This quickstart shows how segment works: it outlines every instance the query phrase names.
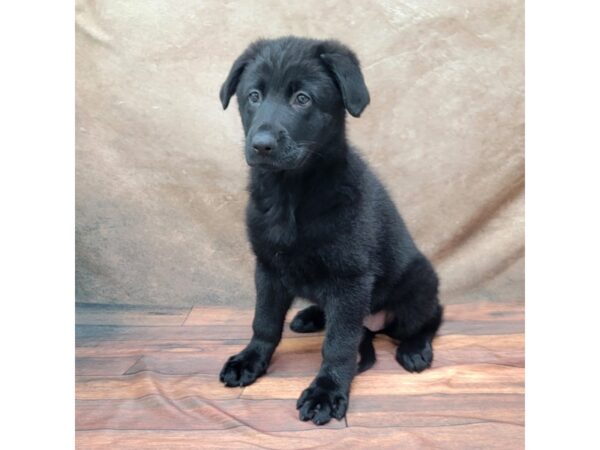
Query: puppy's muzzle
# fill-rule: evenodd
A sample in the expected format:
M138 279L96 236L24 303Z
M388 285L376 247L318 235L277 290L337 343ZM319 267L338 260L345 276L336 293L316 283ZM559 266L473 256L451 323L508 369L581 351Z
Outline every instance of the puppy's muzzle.
M269 131L258 131L254 136L251 143L253 151L258 154L262 156L268 155L275 151L277 147L277 140L273 133Z

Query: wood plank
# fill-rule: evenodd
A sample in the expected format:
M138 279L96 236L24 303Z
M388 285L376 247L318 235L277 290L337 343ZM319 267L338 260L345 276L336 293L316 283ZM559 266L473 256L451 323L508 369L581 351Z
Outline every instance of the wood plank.
M254 311L251 309L238 309L218 307L194 306L190 312L190 307L170 307L135 305L117 305L90 303L76 303L76 324L81 325L183 325L187 326L238 325L252 324ZM472 321L476 322L487 321L524 321L524 306L520 303L475 302L475 303L445 305L445 321ZM293 307L288 313L286 319L288 323L302 307Z
M232 339L249 340L252 336L251 325L232 325L224 326L220 325L202 326L126 326L104 325L76 325L76 346L83 346L95 345L99 342L105 340L119 341L128 340L167 341L175 341L228 340ZM525 325L520 321L445 321L438 334L443 335L458 334L469 335L490 335L523 334ZM304 336L290 330L288 324L284 328L283 336L292 338ZM310 335L323 335L323 333L313 333Z
M414 374L406 372L366 372L356 377L352 386L352 395L408 395L443 394L484 394L493 393L524 394L524 369L513 367L484 364L471 364L473 365L449 366L427 370L419 374ZM271 377L267 376L261 378L251 385L246 387L241 398L269 399L274 398L296 398L303 389L313 380L311 376Z
M194 353L187 351L166 351L147 353L140 357L135 364L128 369L126 373L130 374L145 370L166 374L189 375L200 373L217 375L226 361L230 356L244 349L247 343L239 344L230 344L226 342L204 341L210 344L204 347L199 346L198 351ZM321 354L322 336L306 336L301 338L283 339L276 352L269 368L269 374L276 376L283 376L294 373L316 373L321 363Z
M95 357L99 356L116 357L120 357L136 355L139 356L144 355L166 353L175 353L185 355L193 355L199 353L215 354L235 347L244 346L249 342L245 339L234 340L180 340L176 341L158 339L154 340L103 340L83 345L77 346L75 350L77 357Z
M224 325L230 326L233 325L248 325L252 323L254 311L250 309L240 309L216 307L212 307L194 306L183 324L185 326L201 326Z
M194 396L172 399L157 394L135 399L113 400L78 400L76 406L76 427L81 430L116 429L196 430L225 429L240 425L246 425L263 432L287 430L312 429L314 425L299 420L294 400L252 400L246 399L224 400L210 400ZM456 396L448 395L414 396L352 396L347 417L349 426L380 427L409 426L430 427L485 422L511 423L517 425L524 425L524 395L507 395L489 394ZM327 426L337 428L346 426L343 421L333 421Z
M182 340L174 341L159 339L155 340L103 340L76 348L76 356L83 357L105 356L110 357L128 356L144 354L171 353L186 355L193 355L199 353L214 355L220 357L239 347L247 345L249 341L245 339L196 340ZM277 350L281 352L301 353L303 352L320 351L324 335L305 334L307 335L296 335L283 338Z
M248 341L252 336L251 324L240 325L180 326L126 326L104 325L76 325L76 346L83 346L95 345L99 342L105 340L120 341L127 340L166 341L178 341L225 340L238 339ZM285 324L283 336L292 338L305 336L289 330L289 324ZM323 335L322 331L311 335Z
M206 306L194 306L184 323L184 326L202 326L225 325L251 325L254 315L254 309L241 309ZM289 309L286 316L286 322L288 325L298 312L306 306L296 305Z
M445 306L444 317L447 322L466 322L514 322L513 325L524 322L524 305L520 303L509 303L478 302L463 304L453 304ZM236 325L251 324L253 317L254 311L246 309L238 310L229 308L194 306L185 321L184 326ZM301 308L295 307L289 310L286 317L286 323L289 323Z
M149 346L148 341L106 341L95 346L77 347L78 366L86 364L78 374L122 374L126 370L130 374L146 370L167 374L217 374L229 356L242 350L247 345L247 340L214 340L195 342L187 341L155 343ZM518 367L524 367L524 336L518 335L486 336L447 335L438 337L434 343L435 354L433 368L465 363L478 364L483 363L507 365ZM274 356L268 373L273 376L285 376L291 374L311 374L317 371L321 362L321 348L324 336L305 335L300 337L283 339ZM372 371L399 371L403 370L395 360L396 344L387 337L379 337L373 342L377 353L377 361ZM119 367L125 366L121 372L101 368L109 361L108 357L114 357L112 363ZM95 361L98 365L95 372L92 366ZM135 357L135 361L129 358L123 359L122 356Z
M190 311L190 307L169 307L136 305L85 303L76 303L76 324L83 325L182 325Z
M376 448L380 450L395 449L422 449L437 448L462 450L479 449L493 450L520 449L524 447L524 428L517 425L485 422L463 425L454 425L435 427L373 428L353 427L337 429L325 429L317 428L300 431L284 431L263 433L246 426L239 426L228 430L204 431L128 431L118 430L78 431L76 435L76 447L93 450L110 448L129 449L186 449L193 448L214 449L233 448L240 449L259 448L296 449L317 448L340 449L353 449Z
M76 330L76 342L78 346L85 345L94 345L101 340L140 340L153 341L157 340L166 341L179 341L186 340L190 341L236 339L250 340L252 333L250 325L212 326L200 326L196 327L190 326L127 326L101 325L77 325Z
M460 395L431 394L427 395L383 395L379 396L361 395L352 395L347 416L348 426L381 427L439 426L475 423L484 421L488 422L509 423L517 425L524 425L524 394L466 394Z
M486 336L472 336L451 335L438 337L434 344L435 354L432 368L461 364L494 364L524 367L524 340L522 335ZM196 352L170 350L145 353L126 373L135 373L142 370L150 370L158 373L183 375L200 373L207 374L217 374L229 356L242 350L246 344L229 344L225 342L205 341L213 344L203 347L199 345ZM317 373L322 360L321 351L323 336L308 336L301 338L283 339L275 353L268 371L268 376L282 376ZM404 371L395 359L397 345L389 339L381 338L374 341L378 359L372 371Z
M211 400L194 396L190 396L177 399L166 398L160 395L152 395L137 399L113 400L79 400L76 405L76 427L80 430L119 429L192 430L228 429L237 426L248 426L261 432L314 429L314 424L299 420L294 400L263 400L257 401L246 399L224 400ZM345 421L332 420L325 428L342 428L346 426Z
M106 357L102 356L98 357L76 357L75 365L76 371L76 375L94 375L98 376L107 375L122 375L131 367L132 367L139 358L136 354L132 356L118 357Z
M246 345L231 346L230 352L224 352L220 355L200 353L194 355L173 353L165 353L150 355L144 355L135 362L124 374L134 374L143 371L151 371L155 373L174 375L185 375L189 376L197 374L203 374L217 376L229 356L242 350Z
M130 326L87 324L78 323L76 327L76 340L78 347L103 340L199 340L250 339L252 335L251 324L253 311L241 310L234 313L223 308L211 308L205 315L202 308L195 307L189 314L184 327L166 326L163 322L158 326L141 326L142 324L151 325L163 321L170 322L179 320L181 316L168 316L164 317L148 315L146 322L140 312L136 312L135 318L111 319L106 321L119 321L123 324L136 323ZM487 304L480 306L469 304L469 306L459 305L447 305L446 310L446 318L440 330L440 335L459 334L469 335L516 334L525 332L522 317L523 305L505 305ZM284 331L284 337L302 336L289 330L289 322L297 310L289 312ZM95 322L88 316L87 322Z
M123 399L134 399L153 394L160 394L171 399L175 399L192 395L198 396L208 399L228 399L240 397L241 388L227 388L213 375L173 376L157 374L150 372L142 372L132 375L98 377L86 376L76 376L76 400Z
M520 334L512 334L508 335L445 335L437 337L434 341L434 360L431 368L438 368L451 365L474 364L493 364L520 367L524 367L525 360L524 349L524 336ZM387 337L377 337L374 342L377 356L377 361L372 370L377 371L390 371L403 370L395 360L397 345Z
M453 321L466 321L524 321L524 304L520 302L510 303L484 302L474 302L472 303L461 303L444 306L444 316L446 320Z
M396 342L379 335L374 342L378 359L374 368L354 379L347 421L333 421L324 429L299 420L294 402L312 380L320 365L323 333L304 335L291 332L287 323L282 342L274 355L268 374L247 388L226 388L218 380L218 373L227 357L244 348L251 335L252 310L235 311L222 308L195 308L183 317L165 310L163 315L126 307L120 319L118 309L86 309L81 317L86 324L77 326L76 428L78 446L82 448L105 448L110 445L120 448L254 448L258 447L289 448L319 446L330 448L363 448L375 445L382 448L523 448L524 343L522 305L484 303L447 306L446 321L434 343L435 355L432 368L420 374L409 374L395 362Z
M467 335L492 335L515 334L520 334L524 333L524 325L523 321L517 320L482 320L478 321L472 320L451 320L446 318L439 330L438 335L460 334Z

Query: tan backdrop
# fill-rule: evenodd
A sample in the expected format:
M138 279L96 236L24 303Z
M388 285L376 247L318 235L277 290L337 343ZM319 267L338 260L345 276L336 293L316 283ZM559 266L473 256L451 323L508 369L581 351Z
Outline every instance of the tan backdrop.
M248 307L253 301L253 259L244 234L243 210L246 199L246 168L241 149L243 136L235 105L223 112L217 94L234 58L255 38L289 34L342 40L358 52L373 101L360 119L348 118L351 138L389 188L419 246L433 259L442 279L443 303L475 300L513 301L523 299L524 214L523 7L521 0L387 1L342 0L272 1L105 0L77 2L76 52L77 72L76 228L77 248L77 301L88 302L142 304L237 304Z

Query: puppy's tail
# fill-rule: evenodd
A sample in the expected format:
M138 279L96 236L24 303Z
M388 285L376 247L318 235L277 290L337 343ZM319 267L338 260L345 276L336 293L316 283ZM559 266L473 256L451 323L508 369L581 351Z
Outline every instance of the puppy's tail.
M372 367L376 361L376 355L374 347L372 342L375 334L367 328L363 326L363 336L361 342L359 346L359 351L360 359L358 365L358 373L362 373Z

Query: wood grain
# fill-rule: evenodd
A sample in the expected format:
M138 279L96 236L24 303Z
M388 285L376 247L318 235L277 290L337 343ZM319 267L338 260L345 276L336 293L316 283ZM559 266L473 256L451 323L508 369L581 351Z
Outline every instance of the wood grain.
M154 341L158 339L165 341L175 341L186 340L190 341L242 339L246 341L250 339L252 335L251 323L243 325L230 325L226 326L220 325L194 326L147 326L95 325L89 324L76 326L76 340L78 346L95 345L98 341L111 340L119 341L130 340L139 340ZM293 338L300 336L291 331L287 323L284 329L283 336ZM324 333L315 333L319 336Z
M133 355L131 356L123 356L113 357L109 356L91 357L76 357L76 375L92 375L96 376L105 375L121 375L126 372L128 368L132 367L140 357Z
M302 448L315 447L338 448L419 448L492 449L523 448L524 420L524 359L523 306L518 304L483 303L446 306L446 321L434 343L435 356L432 368L420 374L407 373L395 360L396 342L382 335L374 340L378 361L371 370L358 376L353 383L349 409L345 420L331 422L323 429L299 420L294 401L312 380L320 365L323 333L301 335L291 332L288 325L296 310L289 312L283 339L274 356L267 374L252 385L244 388L226 388L218 380L218 373L227 357L243 349L251 335L252 311L196 307L185 310L120 307L78 306L76 344L76 446L83 449L108 448Z
M435 393L456 394L491 393L523 394L524 372L522 368L511 367L486 364L473 364L430 369L419 374L408 373L400 370L396 373L388 373L366 372L356 377L352 386L352 396L363 395L388 395L392 393L399 395L421 395ZM296 398L301 391L312 381L313 376L290 376L288 377L262 377L253 384L244 388L242 398L266 399L273 398Z
M76 324L81 325L89 324L100 325L180 325L184 322L190 311L191 308L156 307L133 305L116 305L85 303L80 303L76 305Z
M524 434L523 427L517 425L483 422L471 424L434 427L390 427L376 428L354 427L339 429L315 429L300 431L284 431L265 433L246 426L241 426L225 430L184 431L180 430L115 430L79 431L76 438L78 448L93 449L120 448L143 449L187 449L191 448L214 449L232 448L239 449L259 448L280 449L299 449L316 448L339 449L358 449L375 448L379 450L416 449L448 449L465 450L476 449L497 450L518 449L524 447Z
M208 399L193 395L177 399L167 398L157 393L137 399L81 400L77 402L77 428L81 430L121 429L174 430L204 430L227 429L239 426L247 426L262 432L289 430L311 430L315 427L311 423L298 420L298 413L295 408L295 400L275 400L255 401L247 399ZM345 422L335 420L327 424L326 428L345 428Z
M484 421L520 425L524 425L524 396L520 394L464 394L460 395L438 394L432 394L422 395L390 395L386 396L364 395L353 395L347 415L348 425L370 427L375 425L379 427L408 426L438 426L477 423Z
M215 375L177 376L162 375L149 372L143 372L132 375L95 377L91 376L76 376L76 399L134 399L153 394L160 394L170 399L175 399L195 395L210 399L222 399L235 398L240 395L240 389L225 388Z
M75 350L84 371L78 374L101 375L99 374L130 374L145 370L166 374L213 374L218 372L229 355L239 352L246 344L247 340L217 340L166 342L153 342L141 340L125 341L101 341L94 346L80 346ZM436 352L433 368L458 364L467 360L473 363L486 363L524 367L523 335L446 335L438 337L435 341ZM323 336L306 335L292 338L284 338L274 356L269 371L272 376L283 376L291 374L312 374L319 368ZM400 370L395 358L396 344L386 337L377 337L374 342L377 354L377 362L372 370L396 371ZM94 373L94 356L100 354L104 355L97 362L101 373ZM102 367L103 362L119 368L124 367L121 372L116 373L107 367ZM132 364L126 365L127 360Z

